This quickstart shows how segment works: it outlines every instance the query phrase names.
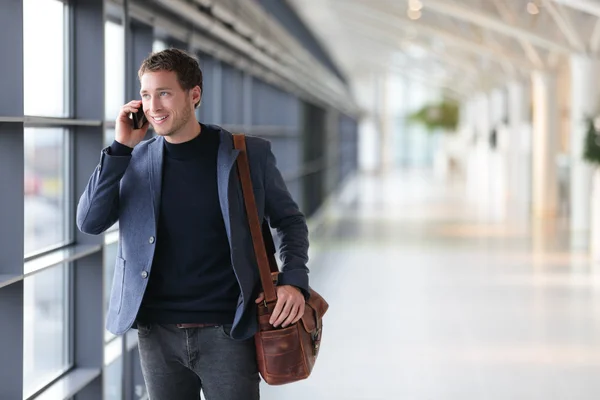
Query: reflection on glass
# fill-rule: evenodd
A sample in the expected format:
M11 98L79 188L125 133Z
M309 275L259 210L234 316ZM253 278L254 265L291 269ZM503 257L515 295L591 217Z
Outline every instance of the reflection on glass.
M125 104L125 81L124 30L122 25L106 20L105 27L105 119L112 121L116 119L122 106Z
M64 30L65 22L65 6L63 2L56 0L23 0L23 36L24 88L24 111L26 115L60 117L65 117L67 109L65 105L66 82L65 77L65 34Z
M24 152L25 184L24 202L25 256L51 247L64 244L69 240L66 217L66 182L65 178L68 169L66 132L61 128L24 128Z
M117 251L118 243L112 243L112 244L104 246L104 306L105 314L108 310L108 308L115 266ZM110 331L105 330L105 342L107 342L114 338L115 336L109 332Z
M71 365L69 350L69 315L68 311L70 299L69 280L69 264L62 264L25 278L24 283L24 392L24 398L28 397L64 373Z
M122 381L123 361L123 357L119 357L104 369L104 379L103 383L104 389L104 400L122 400Z

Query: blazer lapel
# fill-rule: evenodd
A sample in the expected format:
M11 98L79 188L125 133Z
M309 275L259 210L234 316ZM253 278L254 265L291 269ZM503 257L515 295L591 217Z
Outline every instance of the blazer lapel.
M234 148L231 134L220 128L220 142L217 159L217 176L218 192L220 204L228 237L231 241L231 227L230 220L229 197L229 183L231 171L240 151Z
M155 223L158 224L158 220L160 205L162 181L163 151L163 137L159 137L149 145L148 158L149 177L152 196Z

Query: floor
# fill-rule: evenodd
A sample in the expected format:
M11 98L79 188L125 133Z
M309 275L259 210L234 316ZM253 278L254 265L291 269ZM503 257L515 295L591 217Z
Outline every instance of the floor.
M325 223L313 232L311 240L311 285L327 299L331 307L325 317L324 336L320 355L312 376L306 381L279 387L262 386L262 400L303 400L307 399L380 400L386 399L435 400L600 399L600 266L592 264L586 254L572 248L564 223L559 221L532 224L522 219L499 222L488 205L474 202L462 183L438 179L426 172L411 172L379 177L362 177L352 182L327 214ZM501 214L511 216L510 208Z

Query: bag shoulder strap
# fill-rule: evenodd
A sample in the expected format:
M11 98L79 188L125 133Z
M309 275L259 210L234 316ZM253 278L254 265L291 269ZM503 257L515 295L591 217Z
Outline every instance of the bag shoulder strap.
M235 150L236 149L240 151L236 162L241 183L243 196L255 254L259 270L266 303L276 302L277 298L276 296L275 287L271 278L271 271L274 265L269 262L263 236L264 226L262 232L253 190L247 153L245 135L241 134L237 134L233 136ZM269 231L270 244L272 247L272 238Z

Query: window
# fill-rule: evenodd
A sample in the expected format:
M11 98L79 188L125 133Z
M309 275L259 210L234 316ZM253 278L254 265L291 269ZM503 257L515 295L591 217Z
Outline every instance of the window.
M67 244L70 238L67 207L68 179L69 166L67 132L62 128L24 128L24 166L25 170L24 195L24 223L25 235L24 248L26 257L41 252Z
M103 378L104 396L104 400L122 400L123 380L123 366L124 362L123 358L122 349L124 337L120 336L105 345L104 353L104 373Z
M103 382L104 390L104 400L122 400L122 385L123 381L122 377L123 369L123 357L118 357L117 359L107 366L104 370L104 378Z
M65 56L66 52L65 39L65 6L63 2L55 0L23 0L23 29L24 92L24 115L59 117L64 117L68 115L66 80Z
M105 27L105 119L112 121L116 120L122 106L126 103L125 98L125 53L124 30L122 25L106 20Z
M107 147L111 145L115 139L115 129L105 129L104 134L104 146L106 146Z
M155 52L159 52L168 48L168 47L165 41L159 39L155 39L153 42L153 46L152 51Z
M24 279L24 287L24 397L27 398L58 377L71 367L70 336L69 309L71 288L70 281L70 264L64 264L44 270Z
M104 307L105 313L108 312L109 301L112 285L116 259L118 247L118 243L112 243L104 246L104 290L104 298L103 296L104 303ZM109 331L105 330L105 342L108 342L116 337L112 334Z

